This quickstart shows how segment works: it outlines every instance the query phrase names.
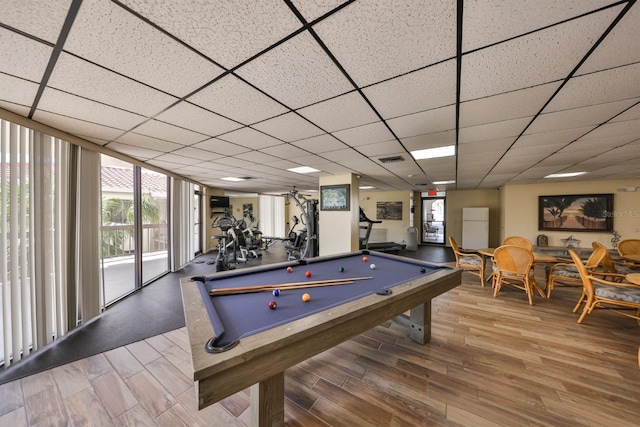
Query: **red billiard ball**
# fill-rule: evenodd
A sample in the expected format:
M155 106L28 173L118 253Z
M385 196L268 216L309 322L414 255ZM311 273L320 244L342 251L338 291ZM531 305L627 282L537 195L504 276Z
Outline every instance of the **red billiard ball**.
M270 302L269 300L268 307L271 309L275 309L277 308L277 304L276 301L272 300Z
M363 256L362 259L363 262L367 262L368 261L368 257L367 256Z
M288 266L286 270L289 274L290 273L293 271L293 268L289 266L289 268Z
M306 277L311 277L312 275L313 274L309 271L308 271L305 273Z

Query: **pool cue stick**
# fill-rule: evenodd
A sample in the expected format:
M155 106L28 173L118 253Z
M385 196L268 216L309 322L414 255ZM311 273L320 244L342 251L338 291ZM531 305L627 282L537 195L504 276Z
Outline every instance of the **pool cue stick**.
M225 295L239 293L249 293L271 291L275 289L284 290L298 289L312 287L329 286L333 284L342 284L353 283L353 281L372 279L372 276L367 277L346 278L336 279L332 279L313 281L296 282L277 284L270 284L241 287L234 287L214 289L210 290L210 295Z

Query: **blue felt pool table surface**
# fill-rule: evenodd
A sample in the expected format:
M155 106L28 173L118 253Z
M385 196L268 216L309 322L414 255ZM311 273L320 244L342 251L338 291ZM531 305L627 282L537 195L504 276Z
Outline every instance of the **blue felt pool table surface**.
M316 261L312 259L304 262L293 261L289 264L292 268L291 272L287 271L286 265L269 266L247 269L242 269L204 277L194 278L198 285L208 314L215 332L215 346L225 346L257 333L309 315L317 313L359 298L386 290L393 292L393 287L441 270L441 268L422 261L363 251L341 256L320 258ZM305 282L363 277L371 278L344 285L319 287L280 291L280 295L275 296L270 292L248 293L228 295L211 296L209 292L213 289L262 285L283 285L290 283ZM307 302L302 302L302 296L306 292L312 298ZM274 309L269 308L269 301L275 301L278 306ZM311 272L311 277L306 277L306 271Z

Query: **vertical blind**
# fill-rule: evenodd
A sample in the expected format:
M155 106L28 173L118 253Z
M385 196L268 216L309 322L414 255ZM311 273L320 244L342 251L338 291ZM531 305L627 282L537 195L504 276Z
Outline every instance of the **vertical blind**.
M99 215L95 189L75 192L79 185L69 177L75 177L86 186L97 185L91 183L90 174L98 170L93 153L73 157L72 152L79 149L66 142L0 119L0 244L6 249L0 261L0 361L6 367L65 334L79 322L88 320L99 313L100 304L96 297L99 286L98 263L99 245L89 252L92 233L97 235ZM69 206L83 206L82 211L71 212ZM70 240L86 241L80 246ZM86 217L80 227L78 219ZM68 160L76 158L78 163ZM82 250L82 258L77 257Z

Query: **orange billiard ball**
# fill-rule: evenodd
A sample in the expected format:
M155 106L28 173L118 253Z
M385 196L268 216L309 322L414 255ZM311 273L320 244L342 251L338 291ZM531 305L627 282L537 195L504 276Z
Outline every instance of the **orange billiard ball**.
M307 302L310 301L311 298L309 293L304 293L302 296L302 300L303 302Z

